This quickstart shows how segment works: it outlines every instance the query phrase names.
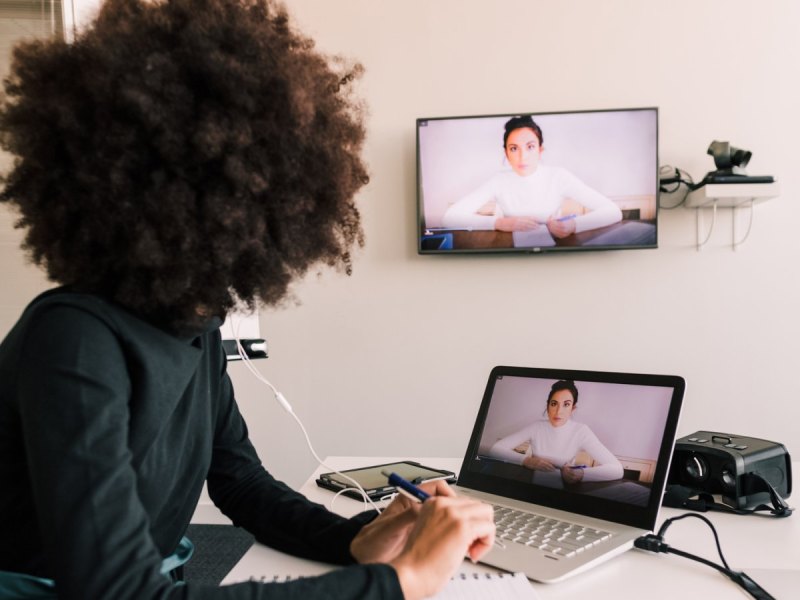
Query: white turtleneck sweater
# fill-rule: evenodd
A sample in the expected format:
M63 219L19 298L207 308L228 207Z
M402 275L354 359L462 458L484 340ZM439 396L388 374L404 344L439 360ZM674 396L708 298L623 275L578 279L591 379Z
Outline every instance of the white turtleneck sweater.
M578 452L582 450L588 453L594 460L595 465L584 469L583 481L605 481L623 478L623 469L619 461L599 440L587 425L570 420L562 426L554 427L546 420L535 422L527 427L496 442L489 451L489 456L521 465L526 456L534 456L548 460L557 468L568 464L572 464ZM530 442L530 448L524 456L513 449L525 442Z

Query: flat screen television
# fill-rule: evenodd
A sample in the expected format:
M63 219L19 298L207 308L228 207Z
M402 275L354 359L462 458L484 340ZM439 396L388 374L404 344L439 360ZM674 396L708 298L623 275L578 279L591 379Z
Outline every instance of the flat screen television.
M657 248L658 166L658 109L648 108L428 118L417 119L418 253L425 254L487 253L534 253L643 248Z

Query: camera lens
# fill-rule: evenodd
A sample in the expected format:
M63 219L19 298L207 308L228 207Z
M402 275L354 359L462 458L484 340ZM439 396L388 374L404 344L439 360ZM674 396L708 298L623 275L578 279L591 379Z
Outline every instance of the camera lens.
M743 167L747 165L752 155L753 154L749 151L735 148L731 148L732 155L731 156L731 161L733 165L739 166Z
M685 462L684 467L685 474L691 479L695 481L702 481L708 477L708 467L704 459L700 456L696 454L692 454Z
M731 471L729 467L723 469L721 476L724 486L729 489L735 490L736 486L736 480L735 476Z

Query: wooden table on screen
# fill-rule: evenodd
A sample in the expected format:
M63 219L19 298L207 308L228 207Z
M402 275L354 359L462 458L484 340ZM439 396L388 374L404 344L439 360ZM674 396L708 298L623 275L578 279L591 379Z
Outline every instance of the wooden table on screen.
M493 230L436 230L437 234L451 233L453 237L453 250L506 249L514 248L512 233ZM555 238L555 247L560 248L580 247L603 234L619 230L630 223L642 223L654 225L654 220L624 220L614 224L575 234L570 235L564 238Z

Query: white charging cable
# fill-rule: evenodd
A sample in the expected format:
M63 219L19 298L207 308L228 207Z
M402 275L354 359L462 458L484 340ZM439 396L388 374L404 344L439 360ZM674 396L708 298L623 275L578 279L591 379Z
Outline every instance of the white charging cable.
M353 490L361 494L364 500L365 509L370 506L379 513L382 511L369 496L360 484L353 478L327 465L318 455L314 449L306 429L299 417L295 413L291 405L285 397L270 381L266 379L252 363L241 342L238 333L239 322L235 327L232 327L237 348L243 363L252 374L272 391L275 398L282 408L294 418L304 435L308 448L315 459L320 465L353 484L354 488L346 488L338 492L331 502L331 506L338 495L346 491ZM227 317L232 319L232 314Z

